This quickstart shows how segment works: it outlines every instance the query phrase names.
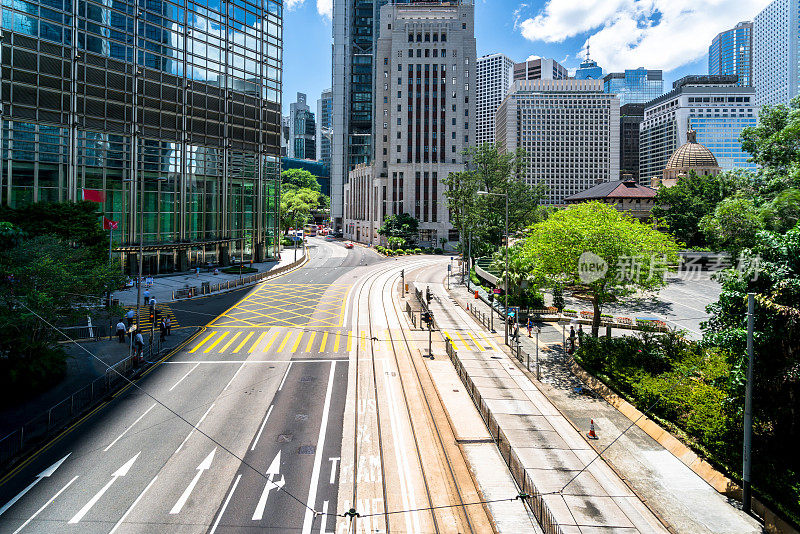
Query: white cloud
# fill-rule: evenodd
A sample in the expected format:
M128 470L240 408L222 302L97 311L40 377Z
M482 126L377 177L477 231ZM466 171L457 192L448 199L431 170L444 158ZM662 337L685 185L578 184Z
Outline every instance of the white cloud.
M284 2L284 6L287 11L290 11L297 7L301 6L304 2L306 0L285 0Z
M528 4L522 3L515 9L513 13L514 25L514 30L518 29L522 11L528 7Z
M550 0L536 16L522 21L518 26L524 38L533 41L562 42L566 39L588 33L592 57L607 71L616 71L640 66L668 71L697 60L705 54L714 36L721 31L731 28L739 21L751 19L772 0L585 0L581 2L566 2L562 0Z
M317 0L317 10L319 14L332 20L332 0Z
M537 55L531 55L527 57L525 61L532 61L537 59L541 59L541 56Z

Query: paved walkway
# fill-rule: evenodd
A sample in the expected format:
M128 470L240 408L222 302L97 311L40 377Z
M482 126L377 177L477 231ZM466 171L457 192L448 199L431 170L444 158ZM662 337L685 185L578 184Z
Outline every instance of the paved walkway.
M677 532L696 533L753 533L762 531L760 524L737 508L735 503L723 496L638 427L633 426L604 453L604 458L647 505L655 513ZM568 368L566 355L561 348L562 336L561 326L544 323L539 339L539 354L541 382L534 384L560 412L565 415L574 426L588 431L590 419L594 421L599 440L590 442L595 451L601 451L630 426L631 421L600 397L589 392L579 393L575 389L583 384ZM489 312L488 305L474 298L464 285L452 285L451 294L461 306L476 306L485 313ZM531 354L532 363L536 352L535 338L528 338L521 329L522 351ZM502 322L496 319L497 334L493 337L500 346L503 342Z

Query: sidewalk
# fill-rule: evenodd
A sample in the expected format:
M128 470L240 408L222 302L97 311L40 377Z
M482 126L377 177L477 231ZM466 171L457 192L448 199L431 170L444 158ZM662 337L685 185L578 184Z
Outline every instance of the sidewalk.
M753 533L762 531L761 525L753 518L743 513L689 468L637 426L633 426L604 452L603 457L647 505L656 514L676 532L699 533ZM539 338L539 359L542 381L534 384L575 428L588 430L592 419L599 439L590 443L594 451L601 451L631 425L630 420L598 395L577 392L583 384L569 369L566 355L561 348L562 334L560 326L540 323L542 329ZM462 285L453 285L451 292L460 306L476 306L487 314L490 308ZM531 354L531 366L536 352L535 338L528 338L524 329L520 327L522 351ZM502 320L498 321L496 316L497 344L503 345Z

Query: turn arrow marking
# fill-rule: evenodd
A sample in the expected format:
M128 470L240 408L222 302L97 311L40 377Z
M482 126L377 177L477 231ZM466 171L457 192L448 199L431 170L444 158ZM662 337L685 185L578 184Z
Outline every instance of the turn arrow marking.
M215 447L211 452L201 463L197 468L197 473L173 507L169 513L172 514L178 514L188 499L203 473L206 470L210 468L216 451Z
M87 502L84 506L68 523L73 524L78 523L90 510L111 486L117 478L126 476L129 471L136 460L141 453L140 451L116 471L111 475L111 479L107 482L105 486L99 490L91 500Z
M256 509L252 518L254 520L261 520L263 516L269 494L272 489L280 489L286 484L283 475L280 475L280 479L276 480L279 474L281 452L280 449L272 462L266 472L267 481L265 487L259 500Z
M39 474L34 481L25 488L0 509L0 516L18 501L37 484L44 478L50 477L70 455L70 453L50 466Z

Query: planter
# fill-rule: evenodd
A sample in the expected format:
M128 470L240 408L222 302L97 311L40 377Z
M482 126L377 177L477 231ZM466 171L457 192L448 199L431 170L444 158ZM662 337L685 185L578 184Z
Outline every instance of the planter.
M594 316L594 312L588 311L581 311L580 314L581 318L586 319L592 319Z

